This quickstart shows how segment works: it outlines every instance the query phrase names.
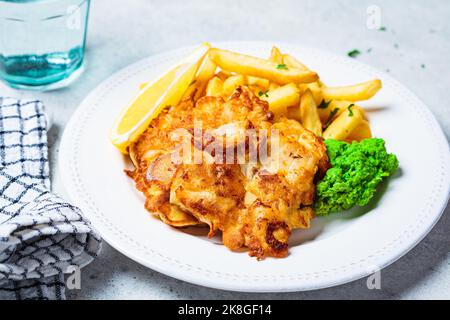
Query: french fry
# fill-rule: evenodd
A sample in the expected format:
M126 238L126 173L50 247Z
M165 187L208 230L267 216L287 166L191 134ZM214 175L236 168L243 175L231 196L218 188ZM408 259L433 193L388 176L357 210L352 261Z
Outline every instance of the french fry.
M205 57L204 61L203 62L200 66L196 76L195 88L196 90L194 98L194 101L198 100L198 99L204 95L206 87L208 82L214 75L216 71L217 67L208 57Z
M291 67L297 68L303 70L309 70L306 66L295 58L288 54L283 54L282 57L283 63Z
M286 117L289 119L293 119L301 123L301 117L300 106L298 105L296 106L292 106L288 107L286 113Z
M266 92L268 92L269 91L265 88L260 87L255 85L248 85L248 88L258 97L260 97L266 94Z
M249 76L245 76L245 85L254 86L258 86L264 89L268 89L270 84L269 80L257 77ZM236 73L232 73L224 70L220 70L216 75L217 76L223 81L230 77L238 75Z
M269 109L274 115L276 119L282 116L287 114L287 108L291 106L298 106L300 100L299 89L295 84L291 83L267 92L267 94L261 96L260 99L267 101L269 104Z
M353 102L348 101L342 101L336 100L328 101L324 100L324 103L318 105L318 112L320 119L324 126L325 124L326 126L326 122L329 122L330 118L330 113L334 112L333 113L333 116L331 120L333 120L349 107L352 103ZM328 106L324 109L323 106ZM332 112L334 111L332 110L338 110L336 111Z
M374 96L381 88L382 84L380 80L377 79L366 82L350 86L336 87L329 87L323 86L322 89L323 98L328 101L329 100L345 100L354 102L359 101L367 100Z
M219 78L223 81L224 81L229 77L233 75L232 73L224 70L220 70L215 76L217 76Z
M197 89L194 96L194 101L196 101L202 97L206 94L206 89L208 82L205 82L197 84Z
M322 136L322 124L320 120L316 104L312 93L308 88L301 97L300 104L300 108L301 122L303 126L307 129L311 131L318 136Z
M363 120L355 129L354 128L346 139L345 139L347 142L358 141L358 142L362 140L367 139L372 137L372 133L370 127L370 126L367 120Z
M269 61L275 62L275 63L279 64L283 64L283 56L280 51L276 46L273 46L271 50L271 55L270 53Z
M316 104L316 106L319 106L323 100L322 91L322 90L318 82L311 82L313 83L305 84L301 84L299 85L300 91L301 93L307 91L305 90L310 90L314 98L314 100Z
M310 84L308 84L308 88L310 89L315 101L317 107L323 101L323 97L321 87L319 83L320 82L314 82Z
M323 99L321 87L319 82L318 81L306 84L301 84L299 85L301 92L305 92L307 88L308 89L310 90L314 98L314 100L317 106L321 103ZM309 70L305 65L292 56L288 54L283 54L283 63L287 65L288 67L292 67L297 68L303 70Z
M271 91L276 89L280 87L280 85L276 83L272 82L271 82L269 86L269 90Z
M264 89L268 89L270 84L269 80L261 78L249 76L246 76L246 84L252 86L256 86L260 87Z
M197 73L196 80L201 83L209 81L214 75L216 71L217 67L211 60L207 55L204 60Z
M318 108L319 118L320 116L321 121L324 126L329 122L335 119L336 118L343 112L349 108L349 106L353 105L354 103L350 101L346 101L333 100L325 104L326 106L327 104L327 108L321 108L324 104L320 104ZM366 119L366 115L364 109L360 108L360 109L363 114L364 119ZM331 113L332 117L330 118Z
M245 76L241 75L235 75L228 77L223 83L223 91L224 95L228 97L232 94L236 87L244 85L246 82Z
M216 77L213 77L213 78L209 80L207 85L206 88L206 96L213 96L222 97L223 95L223 82L220 78Z
M193 95L196 89L197 91L198 87L198 84L195 82L191 84L186 91L183 96L182 100L189 96Z
M318 77L316 73L312 71L301 70L296 68L288 68L284 65L281 65L274 62L259 58L236 53L230 51L217 49L214 48L209 50L209 56L214 63L224 70L235 72L239 74L263 78L280 84L297 83L309 83L318 80Z
M283 64L283 58L281 53L279 49L275 46L273 46L268 60L276 63L280 65L281 64ZM269 90L271 90L275 89L280 86L276 83L269 81Z
M364 120L364 115L360 107L353 105L351 109L347 109L346 111L341 113L325 130L323 134L324 139L330 139L343 140L347 138L353 130L361 124Z

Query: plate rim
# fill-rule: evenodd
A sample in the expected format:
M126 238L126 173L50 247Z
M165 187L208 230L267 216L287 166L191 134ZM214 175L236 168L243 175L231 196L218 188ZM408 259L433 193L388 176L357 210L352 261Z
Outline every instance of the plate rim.
M192 277L189 272L177 271L164 269L156 263L151 263L135 254L119 241L106 232L99 232L104 240L124 255L147 267L175 278L199 285L220 289L247 292L281 292L304 291L319 289L339 285L360 279L371 274L368 270L360 270L349 276L344 276L333 281L325 281L316 285L303 286L298 284L286 287L280 286L276 284L242 285L228 279L211 282L206 278ZM79 118L83 118L83 112L87 103L96 96L99 91L121 75L143 64L148 60L163 59L184 51L194 48L196 46L189 46L163 52L141 59L122 68L106 78L87 95L79 105L66 126L60 144L58 159L60 169L59 173L64 186L70 197L75 203L84 209L86 203L79 205L88 199L81 200L79 195L69 183L76 183L64 172L69 172L68 163L70 156L70 139L73 138L75 124ZM303 50L309 50L345 62L355 65L369 72L381 75L403 92L410 99L415 101L415 105L427 118L429 127L437 138L437 143L444 161L443 166L449 168L450 154L448 142L442 129L431 111L424 102L405 86L388 74L362 62L319 49L307 46L277 41L280 46L291 47L296 47ZM415 236L413 241L409 241L388 259L381 263L377 264L381 269L393 263L402 257L426 237L439 220L447 205L450 194L450 183L443 187L442 194L447 190L447 195L442 199L442 203L434 210L433 219L427 223L427 228L422 228L419 236ZM252 46L267 46L272 45L267 41L227 41L225 42L214 42L214 45L221 46L245 45ZM98 210L92 203L88 210L84 210L85 216L89 219L93 211ZM94 226L97 231L102 228ZM84 119L88 118L85 112Z

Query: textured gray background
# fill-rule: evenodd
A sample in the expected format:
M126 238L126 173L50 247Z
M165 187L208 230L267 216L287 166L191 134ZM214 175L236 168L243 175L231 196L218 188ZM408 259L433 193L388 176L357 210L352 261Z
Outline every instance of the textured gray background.
M269 1L253 0L249 1L201 0L192 1L172 0L94 0L92 5L87 55L87 70L76 83L65 89L47 93L33 93L12 91L0 85L0 92L21 97L36 96L43 100L54 116L54 126L49 135L53 185L56 192L66 195L59 179L57 159L60 138L68 120L86 94L115 71L140 59L159 52L205 41L256 40L287 42L309 45L343 55L355 48L364 52L358 59L382 70L388 71L425 101L437 118L449 139L450 133L450 27L448 20L450 16L450 1L442 0L391 1L383 0L351 0L303 1L287 0ZM75 299L170 299L174 298L201 299L209 298L216 299L303 299L322 298L427 299L450 299L450 211L448 207L441 220L429 235L412 251L382 272L382 290L367 290L365 279L334 288L300 293L272 294L249 294L214 290L185 283L168 277L144 267L127 258L106 244L98 259L82 271L82 289L69 292L69 297ZM385 32L370 30L366 27L366 8L374 3L382 8L382 25L387 27Z

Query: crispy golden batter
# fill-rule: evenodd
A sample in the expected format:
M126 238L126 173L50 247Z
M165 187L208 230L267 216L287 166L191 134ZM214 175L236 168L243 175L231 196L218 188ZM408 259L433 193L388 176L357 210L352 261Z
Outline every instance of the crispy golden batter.
M194 104L190 97L177 105L168 108L155 119L148 128L130 148L130 154L136 169L127 173L135 180L137 188L147 196L146 208L167 224L177 227L204 224L210 227L210 236L221 230L224 244L232 250L247 246L251 255L261 259L266 256L283 257L288 254L288 239L293 229L309 227L310 220L315 215L312 206L315 193L314 179L328 168L328 159L323 141L294 120L282 119L274 123L266 102L259 100L247 87L239 87L227 101L214 97L203 97ZM187 133L188 145L204 159L197 163L194 156L180 151L177 129ZM248 150L257 150L263 145L267 145L271 155L263 159L260 151L258 161L250 161ZM227 154L239 154L239 150L246 150L230 161ZM251 139L246 134L249 130L256 133L256 138ZM182 161L174 161L174 153L181 154ZM261 133L267 133L267 138L262 137Z

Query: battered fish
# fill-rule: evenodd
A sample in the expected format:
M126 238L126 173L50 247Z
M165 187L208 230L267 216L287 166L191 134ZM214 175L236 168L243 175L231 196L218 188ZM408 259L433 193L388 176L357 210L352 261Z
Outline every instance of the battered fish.
M177 105L166 108L130 148L130 155L136 169L126 172L136 182L136 186L146 197L145 207L164 222L175 227L209 225L209 237L221 231L224 245L232 250L247 247L251 256L261 259L267 256L282 257L288 255L288 240L292 230L298 228L308 228L314 215L312 207L315 193L315 179L326 171L329 165L326 149L322 139L302 127L297 121L283 118L275 123L266 102L259 99L247 87L239 87L227 101L217 97L202 97L195 104L192 97L187 98ZM264 146L268 154L263 157ZM257 151L256 159L251 151Z

